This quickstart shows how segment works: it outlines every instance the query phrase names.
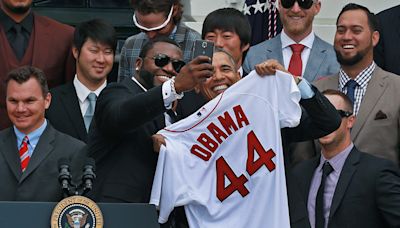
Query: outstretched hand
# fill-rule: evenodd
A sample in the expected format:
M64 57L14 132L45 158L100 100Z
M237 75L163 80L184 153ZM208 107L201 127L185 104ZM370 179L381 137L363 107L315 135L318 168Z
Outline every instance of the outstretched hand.
M260 76L271 75L275 75L276 71L278 70L289 73L277 60L273 59L270 59L262 63L255 65L255 69L258 75L259 74Z

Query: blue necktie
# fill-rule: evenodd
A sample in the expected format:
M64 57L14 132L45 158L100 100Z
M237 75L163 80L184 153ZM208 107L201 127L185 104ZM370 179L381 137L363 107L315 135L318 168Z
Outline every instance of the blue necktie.
M350 79L352 80L350 80L346 83L347 91L347 95L354 105L355 97L355 89L358 85L358 83L354 80Z
M89 100L89 105L84 116L84 121L87 132L88 132L90 126L94 113L96 100L97 98L96 94L91 92L87 97L88 102Z

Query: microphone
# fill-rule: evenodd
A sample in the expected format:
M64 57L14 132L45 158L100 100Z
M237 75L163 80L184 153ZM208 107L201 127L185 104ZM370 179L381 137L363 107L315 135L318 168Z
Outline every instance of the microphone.
M68 196L70 191L70 185L72 177L69 170L69 163L68 159L64 157L64 158L59 159L58 164L59 170L59 174L58 179L64 192L66 196Z
M85 194L91 190L93 185L93 183L96 177L95 172L94 174L95 168L95 162L93 158L87 158L86 160L86 164L85 164L83 173L82 178L82 182L84 186L83 193L84 194Z

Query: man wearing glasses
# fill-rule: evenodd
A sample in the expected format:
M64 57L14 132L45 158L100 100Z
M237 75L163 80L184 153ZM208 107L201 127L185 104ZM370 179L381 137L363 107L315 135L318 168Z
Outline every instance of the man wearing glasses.
M351 227L368 227L372 228L385 227L400 227L400 170L390 161L361 152L353 143L351 137L351 131L356 121L351 100L342 92L334 90L327 90L322 92L338 111L342 118L340 127L332 133L319 139L322 148L321 155L310 160L299 163L291 172L298 187L298 196L297 200L292 199L289 204L292 212L307 211L309 216L299 217L299 214L292 214L292 227L332 228Z
M101 202L133 202L148 203L157 160L157 155L153 150L151 135L155 134L158 130L175 121L175 101L181 98L183 92L190 90L213 74L213 68L208 57L201 55L185 65L183 61L183 54L177 43L167 37L159 37L149 41L142 49L135 63L135 76L127 78L122 83L111 83L104 89L97 100L96 109L88 142L88 156L94 158L96 162L96 172L97 178L90 196L95 200Z
M147 40L151 40L160 36L166 36L177 42L183 51L183 60L188 63L191 59L191 54L193 43L196 40L200 39L200 34L194 30L184 25L181 21L183 10L183 6L180 2L180 0L159 0L155 1L151 0L132 0L131 2L134 9L133 21L136 27L140 29L142 32L136 35L129 37L122 48L119 64L118 81L122 81L126 78L132 77L135 73L135 63L140 51Z

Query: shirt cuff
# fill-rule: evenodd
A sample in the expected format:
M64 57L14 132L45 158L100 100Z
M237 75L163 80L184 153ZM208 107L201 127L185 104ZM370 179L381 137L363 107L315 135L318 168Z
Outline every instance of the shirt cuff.
M312 98L315 94L310 84L306 79L302 78L298 85L298 86L301 96L302 99L307 99Z
M172 108L172 104L175 100L180 99L183 97L183 93L179 94L178 94L175 92L175 88L173 88L174 83L174 79L171 79L163 83L162 88L162 94L165 108L167 109L171 109Z

